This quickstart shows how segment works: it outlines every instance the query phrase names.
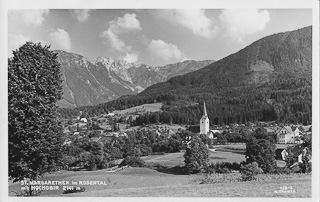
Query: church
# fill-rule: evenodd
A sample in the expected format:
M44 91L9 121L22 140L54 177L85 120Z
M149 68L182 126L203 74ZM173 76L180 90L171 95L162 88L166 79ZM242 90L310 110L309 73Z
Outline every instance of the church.
M205 103L204 101L203 111L203 115L200 120L200 134L208 134L209 130L209 120L206 109Z

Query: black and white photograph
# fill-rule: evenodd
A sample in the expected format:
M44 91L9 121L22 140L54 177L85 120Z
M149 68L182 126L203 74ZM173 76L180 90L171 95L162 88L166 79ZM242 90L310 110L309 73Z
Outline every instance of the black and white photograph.
M275 200L299 198L303 201L319 201L319 0L273 1L269 2L245 0L242 5L239 1L180 1L174 3L166 0L153 3L142 0L111 2L96 2L74 1L64 4L59 0L56 6L53 2L32 0L30 5L22 1L2 1L1 27L2 49L1 60L1 89L5 95L1 100L2 121L1 154L1 194L0 201L33 198L67 200L74 198L96 200L135 200L231 200Z

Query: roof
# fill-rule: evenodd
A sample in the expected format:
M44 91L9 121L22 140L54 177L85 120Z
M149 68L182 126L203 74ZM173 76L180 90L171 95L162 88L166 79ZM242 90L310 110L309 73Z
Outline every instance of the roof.
M205 103L204 101L204 110L203 115L204 117L208 117L207 114Z
M289 133L293 133L292 128L289 126L285 126L282 128L285 128Z
M301 145L297 145L293 147L292 150L293 156L296 157L300 155L303 151L303 150L306 148L301 146Z
M280 130L284 129L288 131L288 133L293 133L293 132L290 126L284 126L280 128L277 130L277 134Z
M302 126L302 127L306 133L307 132L311 132L312 128L312 125L307 125L309 126ZM311 131L309 131L309 130L310 130Z
M265 132L270 133L274 132L274 129L272 129L268 127L262 127L267 131Z

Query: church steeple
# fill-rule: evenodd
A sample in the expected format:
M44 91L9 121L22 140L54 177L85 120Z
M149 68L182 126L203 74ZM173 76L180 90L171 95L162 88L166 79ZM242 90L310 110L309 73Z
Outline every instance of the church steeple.
M206 109L205 102L203 104L203 115L201 119L200 120L200 133L203 134L207 134L209 131L209 120Z
M204 117L208 117L207 114L205 103L204 101L203 110L204 108L203 115Z

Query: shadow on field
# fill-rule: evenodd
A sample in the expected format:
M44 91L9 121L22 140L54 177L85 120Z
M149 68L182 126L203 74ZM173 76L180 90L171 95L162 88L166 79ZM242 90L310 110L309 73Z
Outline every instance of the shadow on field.
M167 168L169 167L155 168L155 170L158 170L156 171L161 172L169 174L180 175L188 175L190 174L186 172L184 167L176 166L174 167Z
M222 152L227 152L234 153L238 154L245 155L246 151L239 150L227 149L223 149L225 148L221 149L220 148L215 151Z
M184 167L183 166L179 166L169 167L163 165L157 164L156 165L152 165L146 166L159 172L160 172L168 174L179 175L189 175L188 171L187 173Z
M218 157L210 157L210 159L221 159L219 160L223 159L227 159L226 158Z

